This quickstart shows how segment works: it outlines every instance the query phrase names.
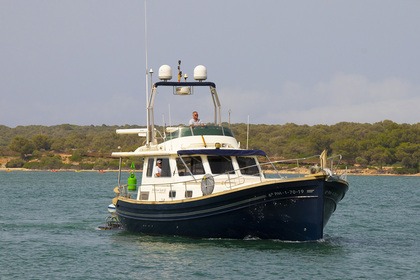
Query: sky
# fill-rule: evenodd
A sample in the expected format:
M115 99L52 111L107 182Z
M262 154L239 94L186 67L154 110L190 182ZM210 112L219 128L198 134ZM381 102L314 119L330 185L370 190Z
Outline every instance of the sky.
M146 125L146 70L152 68L155 74L150 78L156 83L159 66L164 64L171 65L175 81L178 60L182 61L181 68L192 80L194 67L201 64L207 67L208 80L216 83L222 106L222 120L233 123L280 124L290 123L311 125L322 124L331 125L341 122L374 123L386 120L411 124L420 122L420 0L263 0L259 1L219 0L118 0L0 0L0 125L11 127L22 125L44 125L49 126L63 124L88 125ZM213 118L213 105L208 94L198 91L191 96L175 96L170 92L160 90L156 98L155 121L157 125L170 125L187 124L193 110L198 110L202 122L211 122Z

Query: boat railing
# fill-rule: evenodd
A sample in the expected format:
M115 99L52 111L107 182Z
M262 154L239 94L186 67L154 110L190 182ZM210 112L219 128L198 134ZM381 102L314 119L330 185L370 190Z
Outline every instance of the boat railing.
M298 176L303 176L309 173L313 173L321 171L321 167L318 165L318 161L314 161L314 159L320 158L321 155L314 155L314 156L298 158L290 159L286 159L271 161L267 156L268 162L260 163L261 168L272 176L276 176L276 178L287 178L283 175L282 171L287 173L291 171L294 174ZM346 180L347 172L347 168L339 174L338 166L340 165L342 157L341 155L333 155L335 156L328 157L327 160L329 168L326 168L331 174L337 176L342 179ZM334 162L337 161L337 163Z
M314 155L314 156L298 158L288 159L284 159L272 161L267 157L268 161L260 164L263 170L272 175L276 175L279 178L286 178L281 171L285 171L287 172L291 171L298 176L302 176L308 174L309 166L316 164L313 159L319 158L319 155Z
M160 133L162 140L168 140L173 139L190 136L212 135L227 136L233 137L233 133L230 128L219 125L207 124L202 126L187 126L169 127L165 129L165 133Z
M169 188L169 192L170 194L176 190L179 190L179 186L182 184L185 192L185 199L191 198L193 196L188 196L188 192L192 190L191 186L196 187L201 184L202 179L197 178L194 178L180 182L173 182L175 183L167 182L163 183L151 184L145 186L152 186L153 190L151 195L153 195L153 201L159 201L157 194L160 188ZM244 175L238 175L238 172L234 172L235 175L232 175L232 170L224 173L212 175L215 180L216 184L220 184L225 186L227 191L233 188L241 185L246 182ZM127 185L119 185L120 196L125 197L131 197L131 195ZM254 178L260 182L265 178L259 172L254 174L247 174L248 178ZM138 200L145 200L149 200L149 196L147 199L143 199L142 195L144 187L143 185L138 185L137 196ZM236 169L239 170L252 167L247 165L247 167ZM170 196L170 200L175 200L175 196Z
M333 174L334 174L341 179L346 180L347 180L347 167L343 170L338 169L338 167L341 163L342 157L342 155L337 155L326 158L330 161L330 169L331 169ZM334 160L338 158L337 163L334 164ZM338 172L341 171L340 173Z
M179 189L180 184L182 184L184 188L185 194L192 190L191 186L195 187L201 184L201 179L192 179L180 182L172 183L166 183L152 184L154 196L154 200L157 201L156 193L157 193L159 188L163 187L164 188L169 188L169 192L175 191L175 189ZM225 186L227 191L240 185L246 183L245 176L239 175L232 176L228 173L224 173L222 174L212 175L215 180L216 184L220 184ZM218 178L224 175L228 175L228 179L224 179L218 180ZM263 181L261 176L254 176L255 178L259 178L259 181ZM142 186L140 184L139 189L140 194ZM191 198L186 195L185 197L186 199Z
M243 176L234 176L232 179L229 173L227 173L228 179L223 182L224 185L230 189L233 189L231 188L242 184L245 183L245 180Z
M122 184L124 185L118 185L118 191L117 196L125 197L130 198L131 198L131 195L128 189L128 185L126 184Z
M315 156L291 159L285 159L260 163L254 165L250 165L240 168L234 170L230 170L220 174L216 174L212 175L216 184L221 184L225 186L227 191L244 184L247 182L246 178L254 178L260 182L267 178L288 179L281 171L286 171L282 169L286 165L288 171L291 169L290 164L295 165L292 169L294 175L303 176L313 173L318 172L323 170L312 160L315 158L319 158L319 154ZM154 201L158 200L157 194L160 188L169 189L170 193L174 192L176 188L178 190L181 183L184 187L185 195L185 199L191 198L193 194L187 195L192 188L202 183L200 177L192 177L194 178L179 182L169 182L154 184L152 184L153 190ZM330 169L326 168L324 171L328 175L346 180L347 176L347 168L340 174L337 173L337 165L338 167L343 156L339 155L327 157ZM126 197L130 197L131 195L127 185L119 185L120 196ZM258 166L260 171L250 174L243 175L242 171L246 169L250 169ZM138 200L150 200L142 198L142 185L138 185ZM173 196L170 195L171 200L175 200L175 195ZM333 164L336 159L337 163Z

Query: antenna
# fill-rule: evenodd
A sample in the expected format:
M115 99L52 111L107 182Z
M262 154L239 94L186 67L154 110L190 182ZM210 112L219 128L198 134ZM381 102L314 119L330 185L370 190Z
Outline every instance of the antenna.
M249 137L249 116L248 114L247 127L247 140L246 149L248 149Z
M154 72L152 68L150 68L149 73L148 71L150 78L150 84L153 85L153 74Z
M168 107L168 109L169 113L168 111L169 115L169 126L172 127L171 120L171 107L169 102Z
M148 73L148 47L147 24L147 0L145 0L144 3L144 12L145 24L144 22L145 30L145 56L146 76Z
M180 67L181 65L181 60L178 60L178 82L180 82L182 77L182 72Z
M162 114L162 119L163 133L164 138L166 138L166 129L165 116L163 112Z
M144 3L144 15L145 23L144 21L145 35L145 60L146 72L145 70L146 76L146 86L145 84L146 90L146 106L147 118L146 122L147 124L147 128L149 128L149 95L148 76L148 53L147 34L147 1L145 0ZM149 129L147 129L146 142L148 145L150 140Z

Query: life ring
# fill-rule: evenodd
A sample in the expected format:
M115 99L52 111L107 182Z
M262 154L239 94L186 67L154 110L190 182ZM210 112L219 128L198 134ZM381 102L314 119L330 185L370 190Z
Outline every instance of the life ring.
M205 174L202 179L201 184L201 188L203 195L208 195L212 194L212 193L214 189L214 184L215 184L213 176L210 174Z

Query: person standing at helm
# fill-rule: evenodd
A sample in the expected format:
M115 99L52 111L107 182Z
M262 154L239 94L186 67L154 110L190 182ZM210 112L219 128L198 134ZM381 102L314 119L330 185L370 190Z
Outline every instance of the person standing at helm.
M198 117L198 112L196 111L195 110L192 114L192 119L190 119L189 124L191 126L202 126L204 125Z
M156 163L155 169L154 171L155 177L161 177L162 167L162 160L158 159Z

